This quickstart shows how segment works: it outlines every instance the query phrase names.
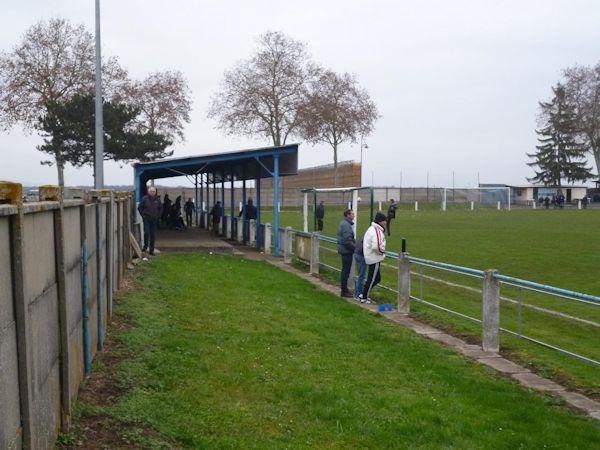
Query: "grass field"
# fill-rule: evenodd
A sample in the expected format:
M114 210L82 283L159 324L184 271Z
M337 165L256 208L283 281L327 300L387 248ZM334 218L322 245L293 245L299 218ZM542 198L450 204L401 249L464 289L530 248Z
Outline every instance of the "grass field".
M600 240L596 237L600 214L599 210L523 210L501 211L490 209L468 211L455 209L444 212L437 210L416 211L400 210L392 226L392 237L388 238L388 250L399 251L401 236L407 239L409 253L417 257L480 269L493 268L504 274L594 295L600 295L600 278L597 273L600 262ZM537 307L600 323L600 308L580 305L523 291L522 332L528 336L600 361L600 327L546 314L531 307ZM525 364L531 364L539 371L571 387L581 389L593 396L600 397L600 370L593 366L504 334L501 339L502 350ZM437 304L476 318L481 318L481 280L450 274L433 269L413 267L412 294ZM449 331L479 339L482 326L413 302L413 314ZM518 312L515 304L503 300L501 308L501 327L518 331ZM326 217L324 234L334 236L343 210L328 208ZM303 216L299 210L283 210L281 225L301 229ZM338 267L340 263L334 245L323 244L321 259L330 265ZM397 274L394 261L388 260L389 267L383 269L383 284L396 289ZM500 295L516 301L519 294L516 289L503 286ZM395 295L379 288L374 297L393 302ZM368 224L368 211L359 216L359 236ZM338 274L324 271L325 275L336 281ZM454 286L432 281L432 277L449 282ZM264 221L273 220L266 213ZM455 286L466 286L469 290Z
M107 416L121 425L153 429L153 433L129 432L128 443L145 448L166 448L170 445L182 448L401 448L588 449L600 442L600 428L594 420L577 416L559 407L556 399L531 392L437 344L320 290L305 280L267 265L231 257L177 254L160 256L142 268L136 290L118 298L114 309L120 317L128 317L129 326L115 337L126 354L116 365L95 366L96 376L111 376L125 392L112 403L103 405L85 404L78 406L83 421L86 415Z

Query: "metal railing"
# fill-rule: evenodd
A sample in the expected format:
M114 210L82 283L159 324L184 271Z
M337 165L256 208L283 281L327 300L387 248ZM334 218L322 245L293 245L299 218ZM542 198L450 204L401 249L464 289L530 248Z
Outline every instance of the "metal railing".
M474 323L481 324L483 350L499 352L499 336L501 332L600 367L599 357L581 354L588 349L577 350L578 344L591 338L597 339L600 322L600 297L555 287L501 274L491 270L482 270L415 257L410 255L388 251L384 253L388 258L382 265L382 272L387 271L384 280L397 280L394 284L381 283L378 288L397 297L397 311L409 314L412 301ZM310 273L318 274L321 268L340 272L340 260L336 248L337 242L335 238L315 233L308 233L287 227L279 229L281 254L286 262L299 261L308 266ZM257 226L251 222L249 243L268 253L273 252L273 227L268 223ZM565 336L548 336L548 327L552 325L552 321L567 321L572 340L562 339L564 344L555 345L547 340L557 337L559 341ZM241 224L236 223L237 234L233 238L242 241ZM545 303L549 298L563 302L549 306ZM499 322L502 304L503 323ZM528 320L534 323L527 332ZM544 323L535 329L535 321ZM428 289L427 296L424 289L427 283Z
M600 367L598 358L583 355L584 351L563 348L567 345L552 345L543 335L549 331L532 328L529 333L524 331L527 325L526 315L534 322L540 322L567 321L571 330L582 335L591 332L593 337L597 338L600 325L600 314L596 308L600 308L600 297L568 290L500 274L492 270L482 270L430 260L388 251L386 255L389 260L381 266L389 274L383 278L397 280L396 285L380 284L379 288L397 297L399 311L409 313L412 301L461 318L482 325L483 343L484 350L499 352L499 334L502 332ZM295 230L289 228L281 230L283 238L282 245L284 259L290 261L292 257L309 265L311 273L319 273L319 267L340 272L340 260L335 247L337 239L327 236ZM312 243L310 251L304 250L304 255L295 254L298 240ZM449 292L460 289L464 294L454 294L453 302L444 302L443 297L452 297ZM561 305L546 306L548 298L562 301ZM500 304L507 323L500 323ZM425 294L425 283L435 292ZM512 290L516 291L515 295L499 295L501 291L507 294ZM574 308L565 307L566 303L575 304ZM390 258L396 264L389 264ZM526 302L526 293L530 298ZM536 332L543 337L535 336Z

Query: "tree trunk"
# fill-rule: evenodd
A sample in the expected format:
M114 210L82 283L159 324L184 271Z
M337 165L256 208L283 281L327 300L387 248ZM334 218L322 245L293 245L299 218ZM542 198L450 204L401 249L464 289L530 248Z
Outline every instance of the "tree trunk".
M338 167L337 148L337 143L334 143L333 147L334 155L334 187L338 187Z
M58 185L62 188L64 188L64 163L60 158L56 158L56 163L58 175Z
M596 165L598 179L600 179L600 148L596 149L593 149L593 153Z

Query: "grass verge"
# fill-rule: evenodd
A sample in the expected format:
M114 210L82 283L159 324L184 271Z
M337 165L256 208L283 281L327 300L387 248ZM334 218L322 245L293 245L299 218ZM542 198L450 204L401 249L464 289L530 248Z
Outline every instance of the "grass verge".
M318 289L305 280L262 263L220 256L178 254L160 256L141 270L139 289L119 299L115 308L117 315L129 318L131 326L120 331L116 340L128 357L97 370L110 373L122 390L114 400L99 406L85 399L80 409L82 418L100 413L115 425L152 430L157 439L137 446L163 445L185 448L591 448L600 438L598 423L558 407L556 399L533 393L446 349Z

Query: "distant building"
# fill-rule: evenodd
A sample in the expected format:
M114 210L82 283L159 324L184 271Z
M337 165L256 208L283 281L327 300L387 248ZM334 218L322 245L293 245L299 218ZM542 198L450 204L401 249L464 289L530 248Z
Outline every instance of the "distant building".
M565 185L561 187L555 186L525 185L515 186L504 184L480 184L480 187L510 187L511 203L519 205L526 205L545 197L552 198L560 189L565 197L565 203L574 203L589 195L587 186Z

